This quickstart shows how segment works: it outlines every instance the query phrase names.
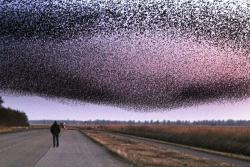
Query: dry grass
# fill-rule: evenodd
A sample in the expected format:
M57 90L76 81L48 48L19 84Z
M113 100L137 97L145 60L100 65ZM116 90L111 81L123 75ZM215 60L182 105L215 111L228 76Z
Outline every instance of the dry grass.
M0 126L0 134L3 133L13 132L23 130L30 129L27 127L12 127Z
M30 128L33 129L46 129L50 128L51 125L30 125Z
M84 133L91 138L97 142L103 145L110 150L115 153L131 162L136 166L141 167L181 167L185 166L187 167L196 166L211 167L209 166L218 167L222 167L231 166L226 164L206 159L199 158L189 155L172 150L164 148L164 149L159 146L146 142L142 142L135 139L130 139L120 136L103 132L97 131L85 131Z
M14 130L10 127L0 127L0 133L10 132Z
M108 130L114 132L119 132L133 135L155 139L186 145L208 149L225 152L245 155L250 156L250 127L226 127L204 126L181 126L159 125L150 125L136 126L112 125L110 126L104 126L94 127L94 129Z

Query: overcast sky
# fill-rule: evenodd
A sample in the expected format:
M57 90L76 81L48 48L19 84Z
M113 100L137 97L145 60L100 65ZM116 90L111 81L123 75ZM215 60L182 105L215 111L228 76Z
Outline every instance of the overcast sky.
M110 106L90 104L86 103L74 103L69 101L61 102L57 100L53 99L48 99L36 96L19 96L6 94L2 96L4 101L4 106L9 107L20 110L25 112L31 120L50 119L55 120L59 119L82 120L93 120L97 119L114 120L170 120L202 120L207 119L209 120L214 119L218 120L219 119L245 119L243 120L250 119L250 98L236 103L220 102L215 103L183 108L176 109L172 110L168 110L145 112L136 111L120 108Z

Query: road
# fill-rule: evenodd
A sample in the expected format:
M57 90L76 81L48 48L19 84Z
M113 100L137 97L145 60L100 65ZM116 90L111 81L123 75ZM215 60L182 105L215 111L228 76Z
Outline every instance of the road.
M107 150L95 143L85 136L78 131L74 130L69 130L63 131L60 137L60 148L52 148L52 139L51 135L48 130L32 130L23 132L4 134L0 134L0 167L73 167L130 167L127 163L115 156L106 151ZM164 149L164 147L199 157L225 162L236 166L243 167L250 167L250 162L236 159L213 154L203 152L194 150L189 148L180 147L178 146L160 143L154 140L131 136L125 135L120 136L132 138L153 144L160 144Z
M60 138L60 148L53 148L51 143L52 138L48 130L32 130L30 131L20 132L16 133L2 134L0 136L0 167L128 167L128 164L109 153L105 149L93 142L82 134L80 132L71 130L63 131Z

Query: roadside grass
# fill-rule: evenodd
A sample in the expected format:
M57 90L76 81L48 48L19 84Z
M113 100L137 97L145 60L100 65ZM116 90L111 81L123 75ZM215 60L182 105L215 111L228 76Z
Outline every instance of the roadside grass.
M0 126L0 134L2 134L16 132L27 130L29 130L29 127L21 127L23 126L19 127L14 127Z
M51 126L45 125L32 125L28 126L0 126L0 134L10 133L19 132L30 130L43 129L47 129Z
M107 133L100 131L91 131L87 130L82 132L96 142L102 145L112 152L129 161L135 166L140 167L183 167L200 166L207 167L211 166L218 167L223 167L232 166L227 164L223 163L202 158L198 158L190 155L178 152L170 149L162 148L159 146L145 142L133 139L129 139L124 137L113 134Z
M156 125L141 125L143 126L135 125L131 126L125 125L110 125L108 126L86 127L84 129L91 129L91 128L126 134L153 139L190 146L223 152L230 154L230 153L239 155L250 156L250 127L230 127L226 126L222 127L214 126L184 126Z

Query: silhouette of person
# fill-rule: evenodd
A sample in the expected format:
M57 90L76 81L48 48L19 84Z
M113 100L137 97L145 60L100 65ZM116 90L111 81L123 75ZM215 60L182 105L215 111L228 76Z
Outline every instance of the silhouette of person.
M59 140L60 126L58 125L56 121L55 121L51 127L50 126L50 130L53 136L53 147L59 147Z

